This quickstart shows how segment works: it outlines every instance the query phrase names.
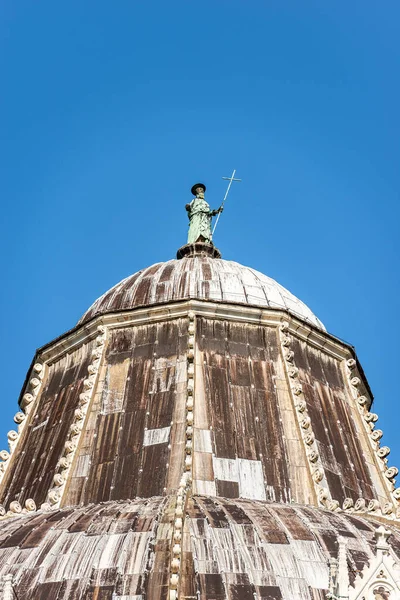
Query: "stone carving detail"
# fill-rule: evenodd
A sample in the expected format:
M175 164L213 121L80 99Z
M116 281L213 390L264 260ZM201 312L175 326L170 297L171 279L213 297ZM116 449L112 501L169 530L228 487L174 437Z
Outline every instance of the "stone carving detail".
M343 510L349 512L353 512L354 510L354 502L352 498L345 498L345 499L343 503Z
M13 419L18 426L16 431L11 429L7 435L9 447L9 451L5 450L0 451L0 480L1 483L8 469L11 462L11 458L20 438L22 432L28 420L27 417L31 412L41 388L45 370L43 363L37 362L33 366L26 389L21 402L22 411L17 412ZM12 516L17 513L11 509L11 502L10 509L5 516ZM5 515L0 514L0 517Z
M390 448L386 446L382 446L384 447L380 447L377 451L378 456L383 459L384 458L389 455L390 451Z
M375 429L375 424L378 420L378 415L369 411L368 409L370 402L366 396L361 393L362 381L357 372L357 362L353 359L346 360L346 371L351 392L357 403L371 447L374 453L383 476L383 480L387 486L389 494L395 506L400 504L400 490L395 489L395 479L399 473L397 467L388 467L387 458L390 452L390 448L386 446L381 446L380 443L383 433L381 429ZM381 509L379 502L375 500L369 503L367 511L375 513ZM385 515L391 518L396 518L395 511L389 511L388 506L391 502L384 504L385 511Z
M15 593L13 582L14 582L14 578L12 574L8 574L3 576L2 577L2 587L1 585L2 591L2 600L14 600L16 596Z
M327 597L331 599L355 600L378 599L388 600L400 597L400 562L388 543L391 532L382 525L375 530L376 549L375 556L366 563L364 569L358 573L352 586L349 582L349 566L347 561L346 544L343 538L339 538L338 560L333 559L330 564L329 592Z
M365 512L366 510L366 501L364 498L360 498L355 502L354 509L357 512Z
M290 323L285 320L280 325L279 332L286 373L289 383L294 407L305 448L310 472L317 498L320 505L328 507L332 501L326 480L325 475L312 428L311 420L307 409L307 405L303 395L303 390L302 386L298 381L298 377L299 371L295 364L294 352L290 348L293 338L289 335Z
M189 322L188 329L187 370L186 424L185 437L186 438L184 468L176 496L174 522L173 543L171 555L169 585L169 593L168 600L177 600L180 581L180 574L182 555L182 534L184 513L186 501L191 489L192 479L193 428L194 416L195 364L195 314L189 310L188 317Z
M65 443L64 448L64 454L60 459L58 463L58 470L54 476L53 481L54 486L49 490L46 501L41 507L42 510L46 510L48 505L52 508L59 507L73 459L74 454L79 444L79 440L82 432L84 420L95 388L95 385L106 343L107 329L102 325L97 326L97 335L95 339L95 347L91 355L92 361L88 368L88 376L83 383L84 392L80 394L79 399L80 407L74 411L74 421L71 426L69 432L69 437Z
M339 501L335 500L329 500L327 503L326 507L330 510L334 512L338 512L341 510Z
M35 512L36 510L36 504L33 499L27 499L25 502L25 508L27 512Z
M380 504L378 500L374 499L372 499L368 504L367 510L369 511L367 512L373 512L380 511Z

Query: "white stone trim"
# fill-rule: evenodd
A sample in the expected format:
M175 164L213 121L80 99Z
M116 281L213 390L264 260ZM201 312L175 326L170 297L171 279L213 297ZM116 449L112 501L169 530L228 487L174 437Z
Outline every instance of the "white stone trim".
M41 506L42 510L49 510L49 508L59 508L66 493L67 481L79 449L79 444L86 422L97 381L100 367L103 359L106 346L107 334L107 329L102 325L98 325L96 332L95 345L92 351L92 361L88 367L88 377L84 381L84 391L80 395L80 406L75 411L75 417L70 429L69 435L64 447L63 456L59 458L58 469L53 478L53 486L48 492L46 502Z
M12 430L8 432L9 451L4 450L0 451L0 486L3 482L12 462L13 455L21 440L22 433L35 414L38 403L37 401L41 391L46 372L46 366L41 357L38 357L30 372L26 386L22 397L21 408L23 409L15 414L14 419L18 426L16 431ZM0 506L0 518L10 517L22 513L31 512L36 510L36 505L33 499L27 499L24 508L16 501L11 501L8 512L4 507Z
M332 502L331 494L327 482L324 469L319 455L317 446L312 428L311 420L308 414L307 407L304 397L302 387L297 378L298 374L298 370L294 361L294 354L291 348L292 340L289 321L282 321L279 328L279 336L284 367L288 386L292 400L293 410L296 416L303 443L311 480L313 483L317 501L319 506L325 506L329 507Z
M186 420L185 439L185 453L183 471L178 490L176 495L172 546L171 551L168 600L177 600L179 596L180 577L182 556L183 523L186 505L188 498L192 490L193 464L193 438L195 389L194 385L195 377L195 312L189 311L187 315L189 320L188 327L187 372Z
M369 411L371 404L370 400L361 388L363 384L362 380L357 368L357 362L353 359L347 359L345 367L346 377L349 390L356 403L369 443L383 482L383 487L387 488L388 496L393 502L387 502L381 505L379 501L373 500L369 503L367 507L363 506L367 511L376 515L382 515L389 519L398 519L400 516L400 488L395 488L395 478L398 473L397 467L388 467L388 459L386 458L390 452L390 448L386 446L381 446L382 431L375 428L375 424L378 420L378 415Z

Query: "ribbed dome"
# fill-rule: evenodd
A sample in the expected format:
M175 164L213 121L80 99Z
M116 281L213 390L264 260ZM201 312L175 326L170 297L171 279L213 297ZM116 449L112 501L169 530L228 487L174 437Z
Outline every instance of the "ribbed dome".
M113 287L97 300L81 318L80 323L87 321L95 316L106 313L186 299L196 299L227 303L241 304L257 307L268 307L287 310L311 324L324 330L325 328L321 322L306 305L273 279L253 269L235 262L206 256L195 256L155 264L128 277Z

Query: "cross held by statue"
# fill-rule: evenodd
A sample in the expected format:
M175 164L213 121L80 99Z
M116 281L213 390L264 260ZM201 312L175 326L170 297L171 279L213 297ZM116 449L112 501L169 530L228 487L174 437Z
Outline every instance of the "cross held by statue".
M239 182L242 180L235 177L236 170L233 170L231 177L222 177L222 179L230 181L229 182L229 183L222 203L220 208L220 212L219 212L215 223L212 232L212 236L214 233L217 225L223 208L227 198L233 181Z

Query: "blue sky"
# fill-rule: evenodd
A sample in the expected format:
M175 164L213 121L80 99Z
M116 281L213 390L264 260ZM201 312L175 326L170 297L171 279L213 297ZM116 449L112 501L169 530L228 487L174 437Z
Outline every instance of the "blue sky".
M199 179L207 184L207 200L217 208L226 188L221 178L235 169L243 181L233 189L214 239L226 258L251 266L271 276L309 305L331 332L355 345L375 396L374 410L379 414L384 443L392 448L390 463L400 466L398 365L399 241L400 47L398 41L399 3L363 1L201 0L139 2L132 0L113 2L72 0L67 3L4 0L0 9L0 62L2 89L0 96L0 192L2 200L1 356L2 376L0 447L7 447L6 432L13 428L18 396L35 349L72 327L90 304L103 292L124 277L152 263L172 258L186 239L187 219L184 206L191 198L189 188Z

